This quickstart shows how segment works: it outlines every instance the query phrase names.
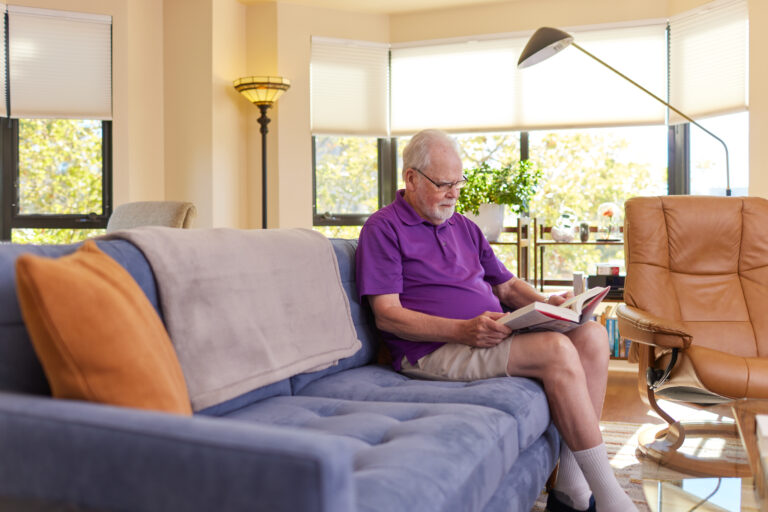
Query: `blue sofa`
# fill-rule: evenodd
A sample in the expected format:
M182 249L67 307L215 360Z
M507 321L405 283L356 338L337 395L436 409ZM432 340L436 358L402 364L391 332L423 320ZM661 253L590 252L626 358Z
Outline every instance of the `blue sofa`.
M503 378L465 383L412 380L374 362L378 344L370 311L357 301L354 278L355 241L332 240L362 347L356 354L323 371L297 375L211 407L189 417L76 401L51 398L46 379L29 341L17 302L14 281L14 261L23 251L53 257L73 252L78 245L38 246L0 244L0 510L221 511L317 512L374 511L462 512L529 511L556 464L560 438L550 420L547 401L539 383L526 378ZM142 253L126 240L99 241L97 245L129 271L161 315L153 273Z

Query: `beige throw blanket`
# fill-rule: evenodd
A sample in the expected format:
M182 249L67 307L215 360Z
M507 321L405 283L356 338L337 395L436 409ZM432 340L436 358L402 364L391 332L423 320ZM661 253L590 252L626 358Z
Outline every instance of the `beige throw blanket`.
M330 366L340 359L354 354L360 347L351 318L349 303L341 283L336 258L331 243L321 234L307 229L239 230L222 228L185 230L162 227L144 227L112 233L106 237L126 239L138 246L146 256L155 274L163 314L189 389L192 406L195 411L217 404L254 389L306 371Z

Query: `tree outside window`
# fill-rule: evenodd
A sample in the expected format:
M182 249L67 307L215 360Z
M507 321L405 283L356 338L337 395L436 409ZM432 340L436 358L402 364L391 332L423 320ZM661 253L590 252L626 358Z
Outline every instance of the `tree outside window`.
M18 127L18 216L42 215L51 216L81 215L104 216L103 194L104 180L103 143L102 122L93 120L47 119L19 120ZM49 227L39 228L14 228L11 232L11 241L19 243L71 243L102 233L104 229L66 229Z

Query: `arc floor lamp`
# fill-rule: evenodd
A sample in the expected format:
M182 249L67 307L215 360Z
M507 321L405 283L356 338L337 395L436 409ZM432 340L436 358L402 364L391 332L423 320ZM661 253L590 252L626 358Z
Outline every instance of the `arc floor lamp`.
M236 90L257 106L261 112L258 120L260 127L262 149L261 153L262 167L262 228L267 229L267 148L266 139L270 120L266 112L290 86L290 82L287 78L266 76L252 76L236 79L233 84Z
M548 27L541 27L530 38L519 58L518 69L529 67L549 58L571 45L626 80L670 109L714 138L722 144L725 150L726 166L726 196L731 196L729 161L728 149L726 143L720 138L687 115L682 112L608 64L575 43L573 36L559 29Z

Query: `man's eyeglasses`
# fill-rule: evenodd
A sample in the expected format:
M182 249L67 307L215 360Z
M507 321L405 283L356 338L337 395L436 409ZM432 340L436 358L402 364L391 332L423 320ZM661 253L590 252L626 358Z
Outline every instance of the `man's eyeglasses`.
M416 171L436 186L437 190L441 192L447 192L455 187L458 191L465 186L468 180L464 177L458 181L450 182L446 182L440 183L436 182L417 168L412 167L412 169Z

